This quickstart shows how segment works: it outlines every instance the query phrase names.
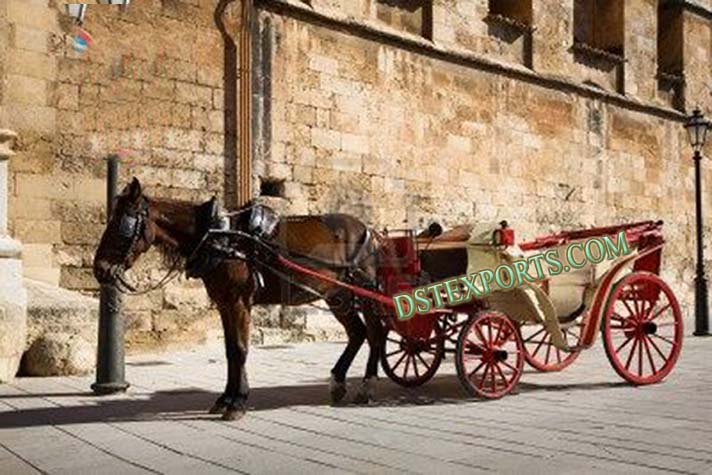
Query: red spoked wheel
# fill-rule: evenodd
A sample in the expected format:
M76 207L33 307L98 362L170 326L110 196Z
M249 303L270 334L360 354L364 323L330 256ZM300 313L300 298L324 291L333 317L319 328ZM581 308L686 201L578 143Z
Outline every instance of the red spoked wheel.
M547 372L561 371L575 361L579 355L581 351L566 352L559 349L552 343L552 335L544 325L538 324L524 324L520 326L520 330L524 347L524 356L527 363L538 371ZM562 331L565 341L571 347L578 345L582 329L582 325L578 322L574 322L568 326L562 325Z
M418 339L405 337L392 330L388 331L381 353L381 365L388 378L402 386L409 387L420 386L432 378L437 371L442 361L445 352L443 335L439 326L435 325L429 339Z
M521 376L524 362L524 349L520 334L515 324L503 313L492 311L482 311L477 314L463 326L458 339L456 359L456 366L459 379L467 391L474 396L490 399L500 398L513 390Z
M602 329L604 344L607 356L615 371L624 379L633 384L640 385L655 383L663 379L673 369L681 350L683 335L683 320L678 302L668 285L656 275L648 272L637 272L625 276L614 288L608 303Z

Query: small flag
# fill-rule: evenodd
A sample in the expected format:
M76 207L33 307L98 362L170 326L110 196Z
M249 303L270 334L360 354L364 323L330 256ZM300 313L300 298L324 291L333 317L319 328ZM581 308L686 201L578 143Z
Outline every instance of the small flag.
M82 28L77 28L77 32L73 39L73 47L76 52L80 54L84 53L93 42L93 38L91 36L87 31Z

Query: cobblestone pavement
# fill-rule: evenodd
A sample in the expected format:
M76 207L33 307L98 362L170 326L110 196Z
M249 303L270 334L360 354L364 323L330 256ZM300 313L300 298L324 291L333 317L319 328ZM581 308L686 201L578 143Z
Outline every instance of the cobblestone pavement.
M0 474L33 473L307 473L482 473L712 473L712 340L688 337L676 370L660 385L636 388L619 381L599 346L583 354L574 365L560 374L537 374L527 370L518 394L487 402L467 399L457 380L450 358L433 381L418 390L403 389L382 378L379 383L379 403L366 406L331 407L328 403L328 373L343 344L319 343L253 348L250 355L251 412L239 422L224 422L205 413L224 385L225 366L220 341L191 351L128 358L127 378L132 384L129 394L97 398L87 391L92 377L21 378L11 385L0 385ZM349 397L353 396L366 355L363 349L351 372Z

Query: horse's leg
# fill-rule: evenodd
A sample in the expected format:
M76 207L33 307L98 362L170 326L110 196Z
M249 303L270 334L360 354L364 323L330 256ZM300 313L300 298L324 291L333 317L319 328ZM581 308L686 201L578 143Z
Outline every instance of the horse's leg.
M337 403L341 401L346 393L346 385L345 380L347 372L366 337L366 327L361 321L356 310L353 305L353 294L342 292L326 300L328 305L337 319L344 327L348 337L348 342L344 350L331 371L330 392L332 403Z
M219 311L221 318L223 328L227 365L227 381L225 389L222 395L217 399L212 407L209 411L210 414L222 414L231 402L231 399L237 385L235 365L236 363L234 347L236 346L236 337L237 333L234 328L234 320L232 317L232 312L230 308L223 306L219 306Z
M354 401L358 404L366 404L373 399L374 387L377 380L378 372L378 367L382 345L384 344L385 334L383 325L378 315L374 313L373 306L369 303L364 303L364 316L367 332L367 338L369 346L369 354L366 367L365 375Z
M235 384L231 387L231 391L227 406L223 415L223 420L234 420L243 416L246 411L246 404L250 390L247 377L246 366L249 345L250 313L250 305L246 303L246 296L241 296L236 301L231 312L232 326L235 329L232 340L234 342L229 351L231 354L227 357L234 362L232 369L233 373L232 377Z

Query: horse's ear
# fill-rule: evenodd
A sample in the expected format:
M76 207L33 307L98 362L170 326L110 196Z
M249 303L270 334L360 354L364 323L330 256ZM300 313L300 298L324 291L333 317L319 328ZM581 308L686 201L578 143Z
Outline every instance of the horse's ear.
M127 188L127 195L132 201L136 201L142 194L142 188L140 182L135 176Z

